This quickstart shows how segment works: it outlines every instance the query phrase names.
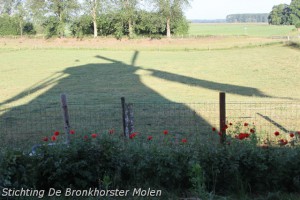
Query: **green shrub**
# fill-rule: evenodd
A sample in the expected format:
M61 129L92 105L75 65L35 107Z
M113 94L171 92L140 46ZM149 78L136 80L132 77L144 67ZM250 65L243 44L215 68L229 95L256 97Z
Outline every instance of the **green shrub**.
M0 167L0 186L19 188L24 186L46 190L50 188L62 189L71 187L76 189L97 188L105 189L110 188L119 188L132 189L136 187L161 189L164 193L186 196L196 195L203 198L210 192L221 194L233 194L262 193L279 191L288 192L297 192L300 188L300 147L271 146L262 148L256 145L253 141L256 137L249 137L242 140L228 137L227 145L218 145L204 142L197 138L176 138L170 133L149 137L142 134L131 135L131 139L126 139L114 133L103 133L85 137L78 135L72 135L70 146L55 141L57 145L41 145L33 156L20 151L8 150L1 154Z
M20 30L17 17L12 17L8 15L5 14L5 15L0 16L0 35L4 36L7 35L18 35L20 34Z

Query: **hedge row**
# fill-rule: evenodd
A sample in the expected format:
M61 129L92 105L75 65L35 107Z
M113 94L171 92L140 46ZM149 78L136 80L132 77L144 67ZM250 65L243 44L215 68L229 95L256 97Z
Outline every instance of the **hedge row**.
M159 137L148 137L138 134L127 140L121 139L118 135L112 134L93 135L80 140L80 136L69 145L42 145L34 155L20 151L8 149L0 154L0 186L14 188L34 188L46 190L50 188L63 189L71 187L77 189L106 187L111 188L131 189L135 187L152 188L162 190L164 194L173 194L180 196L204 195L208 192L214 192L218 194L257 193L262 193L275 191L292 192L300 191L300 147L274 147L262 148L257 146L249 139L241 140L235 139L226 145L214 145L197 139L187 138L174 138L170 133Z

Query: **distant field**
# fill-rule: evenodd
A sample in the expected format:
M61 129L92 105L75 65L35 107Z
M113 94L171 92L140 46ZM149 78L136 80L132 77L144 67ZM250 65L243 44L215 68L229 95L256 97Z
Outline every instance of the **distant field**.
M221 36L219 35L236 36L240 36L242 35L258 37L284 36L291 35L296 35L295 26L276 26L265 24L241 24L243 23L235 24L207 24L193 23L191 24L190 25L190 29L189 34L192 35L206 36L207 35L214 35Z

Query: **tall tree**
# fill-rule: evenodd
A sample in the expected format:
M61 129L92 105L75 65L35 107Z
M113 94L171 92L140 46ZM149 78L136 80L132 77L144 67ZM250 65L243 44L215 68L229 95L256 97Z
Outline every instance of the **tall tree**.
M101 7L101 3L104 1L102 0L85 0L84 2L85 12L90 15L92 16L93 21L94 37L94 38L98 37L98 31L97 20Z
M1 16L3 14L11 15L13 12L13 11L15 0L0 0L0 12Z
M292 24L295 25L299 23L300 23L300 0L292 0L290 5L291 17Z
M61 37L65 36L64 35L65 24L69 19L74 12L75 11L79 8L79 5L77 0L48 0L47 4L46 4L49 11L51 13L58 18L59 23L58 24L58 35Z
M276 25L280 25L287 24L288 22L289 15L288 11L289 7L287 4L281 4L273 6L272 10L269 15L268 20L269 20L269 24Z
M182 16L183 14L183 10L185 7L190 5L190 1L192 0L152 0L154 1L154 5L158 8L160 13L165 17L166 22L166 27L167 37L170 38L171 36L171 23L172 19L174 19L178 16Z

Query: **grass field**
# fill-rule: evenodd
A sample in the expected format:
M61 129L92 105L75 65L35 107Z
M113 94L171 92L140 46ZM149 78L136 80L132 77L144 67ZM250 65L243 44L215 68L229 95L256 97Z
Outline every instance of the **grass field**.
M299 49L290 47L283 41L266 38L267 34L256 29L260 37L213 37L193 39L170 39L154 40L144 39L119 41L110 38L88 39L81 40L71 39L54 39L50 40L34 39L0 39L0 91L1 133L10 133L10 139L20 137L21 141L25 141L29 135L39 138L42 132L56 130L57 126L61 126L61 112L59 106L45 116L39 115L51 108L51 104L59 104L59 97L61 93L67 93L69 102L80 106L74 107L72 115L77 114L78 118L71 120L76 130L87 131L106 130L117 125L121 131L120 121L111 120L119 114L120 97L125 96L127 101L137 103L136 112L136 118L137 124L147 124L147 131L158 131L170 126L179 133L196 123L211 126L218 125L213 120L217 119L217 115L210 120L210 111L203 113L209 106L188 103L211 102L217 102L219 91L226 91L228 101L249 102L276 102L281 101L298 102L300 98L299 81L300 53ZM91 126L91 122L93 117L89 112L103 112ZM284 34L283 30L279 27L276 31L264 30L272 35L278 32ZM210 29L218 35L223 26L218 27L218 32L213 24ZM117 112L112 111L113 107L107 108L106 104L117 104ZM171 108L165 105L177 103L185 103ZM51 117L56 118L50 126L40 124L48 124ZM218 109L217 105L211 104L214 113ZM290 129L296 129L299 124L295 123ZM103 115L108 119L109 123L103 122ZM14 132L21 130L22 134L14 135ZM198 108L202 113L192 113ZM287 31L292 27L282 27ZM8 123L10 128L3 129ZM142 107L151 102L151 106ZM156 117L148 113L156 113ZM293 117L299 117L297 112ZM237 31L232 28L233 33ZM38 127L33 131L33 127Z
M238 36L244 35L253 37L262 37L283 36L294 35L298 32L295 30L295 26L276 26L265 24L258 24L254 23L246 24L242 23L232 24L201 24L193 23L190 25L190 29L189 34L192 35L206 36L207 35L223 35Z

